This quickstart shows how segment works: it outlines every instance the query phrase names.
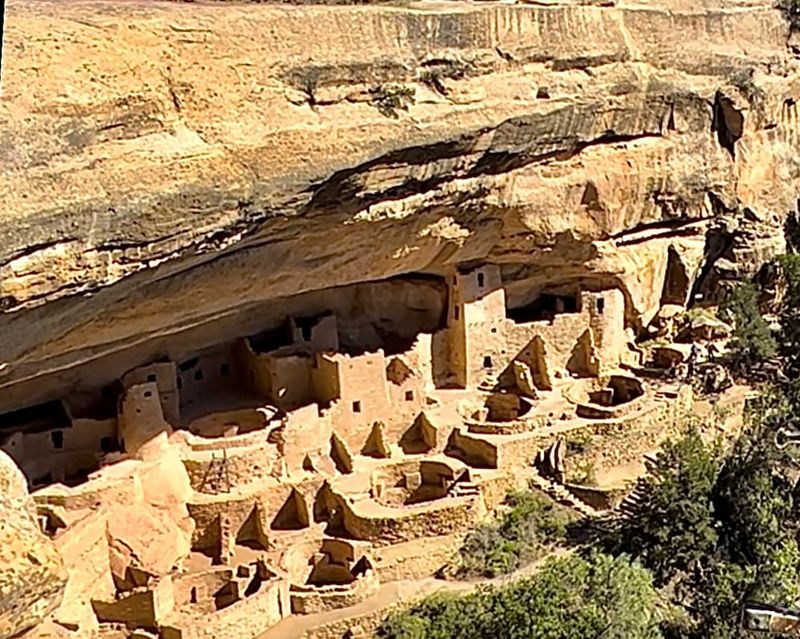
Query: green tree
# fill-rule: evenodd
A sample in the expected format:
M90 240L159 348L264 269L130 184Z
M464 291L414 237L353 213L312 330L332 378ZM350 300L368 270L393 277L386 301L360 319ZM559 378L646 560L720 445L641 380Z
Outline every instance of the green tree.
M653 572L657 583L665 583L679 572L687 570L714 549L718 541L713 518L712 492L720 464L718 447L705 445L697 428L691 428L679 439L667 442L657 456L649 474L641 480L638 489L638 500L619 530L611 539L611 547L617 551L631 553Z
M743 432L723 456L717 447L704 446L697 433L690 431L682 439L666 446L631 518L624 521L618 535L618 549L640 558L644 565L653 569L660 583L669 582L671 599L687 612L681 619L668 621L663 629L665 637L687 639L731 639L743 636L738 624L741 604L749 599L780 605L792 605L798 597L798 572L800 557L796 537L796 511L788 470L795 462L775 445L775 433L795 412L795 396L775 389L764 392L746 411Z
M784 288L784 292L780 310L781 337L780 344L780 350L786 361L788 371L791 377L797 377L797 373L800 372L800 254L788 254L779 257L776 262L782 273Z
M614 558L600 553L592 553L587 558L576 555L548 561L535 576L501 588L482 588L475 593L462 597L437 595L389 617L378 630L378 636L387 639L529 639L585 639L595 637L607 639L658 639L661 635L658 627L657 608L658 596L648 572L625 557Z
M729 345L733 366L744 373L751 367L775 355L777 346L767 323L764 319L759 308L758 297L758 290L752 282L744 282L735 287L728 296L723 305L723 312L732 323L734 330Z

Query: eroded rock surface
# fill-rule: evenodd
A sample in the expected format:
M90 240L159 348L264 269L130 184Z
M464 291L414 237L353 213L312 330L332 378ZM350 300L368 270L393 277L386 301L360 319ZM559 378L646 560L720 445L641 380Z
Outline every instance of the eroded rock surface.
M66 576L61 557L51 541L40 531L33 502L28 493L26 479L10 458L0 451L0 638L5 639L16 635L40 622L59 605L65 588Z
M413 273L441 274L448 265L478 261L500 263L511 306L536 287L566 279L623 288L629 323L642 326L657 312L667 250L681 253L698 294L713 296L720 281L747 270L782 248L782 219L795 206L798 76L786 22L771 3L737 2L618 4L614 6L421 3L409 6L289 7L243 4L8 2L0 111L3 227L0 248L0 404L7 409L56 395L63 387L87 381L77 364L102 360L92 373L97 383L163 352L168 335L173 352L243 333L242 317L264 316L273 300L313 290Z

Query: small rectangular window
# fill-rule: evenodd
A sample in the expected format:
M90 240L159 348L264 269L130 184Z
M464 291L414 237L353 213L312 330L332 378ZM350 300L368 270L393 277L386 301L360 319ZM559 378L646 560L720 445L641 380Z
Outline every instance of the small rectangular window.
M489 356L485 356L483 359L483 367L488 369L493 367L493 365L492 358Z
M155 382L157 381L157 377L156 374L149 374L147 377L147 381L150 382Z
M412 390L409 390L405 392L405 400L408 401L413 401L414 397L414 394Z
M477 276L477 280L478 286L482 288L484 285L485 281L483 272L478 272Z
M457 305L455 306L454 307L454 319L458 320L459 318L460 310L458 305Z
M51 438L54 448L59 449L63 449L64 443L64 435L62 431L55 430L51 432Z
M195 371L194 375L194 379L197 381L202 381L204 377L204 375L202 369L199 369Z
M352 408L354 413L360 413L361 411L361 402L359 401L354 401L352 404Z
M598 297L596 300L596 307L597 311L599 314L603 314L605 306L605 301L603 297Z
M222 376L228 376L230 372L230 368L228 363L222 363L220 366L220 372Z
M102 437L100 441L100 448L102 452L107 453L113 452L117 450L116 444L112 437Z

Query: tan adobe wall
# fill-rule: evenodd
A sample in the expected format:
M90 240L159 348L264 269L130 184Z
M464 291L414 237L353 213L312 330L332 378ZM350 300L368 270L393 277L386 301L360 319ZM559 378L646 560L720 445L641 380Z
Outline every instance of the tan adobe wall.
M172 612L174 608L172 581L171 577L165 577L154 583L149 584L146 589L123 594L115 599L104 600L98 599L92 600L92 606L99 621L126 623L132 627L158 628Z
M377 546L385 546L422 537L445 535L468 529L481 517L484 511L482 500L473 498L444 498L433 502L429 502L417 507L413 506L394 508L381 505L373 500L353 503L341 499L345 530L356 538L373 542Z
M455 557L463 541L464 531L447 535L420 538L387 546L377 547L372 552L376 562L376 569L382 582L412 579L423 579L429 577L446 565Z
M98 503L134 503L141 500L143 495L141 482L134 472L140 462L136 460L126 460L116 465L114 474L107 473L105 468L101 473L94 473L87 482L70 488L57 484L52 485L37 491L32 494L36 503L45 503L64 507L69 510L75 510L91 508ZM129 474L123 471L130 469Z
M491 511L503 503L508 492L513 489L526 489L528 485L528 472L515 470L495 471L473 473L473 482L479 486L482 497L487 510Z
M399 442L404 432L413 422L415 418L425 406L425 389L426 383L416 366L415 358L403 356L397 358L393 357L387 358L387 367L391 366L396 359L407 363L412 372L405 379L396 383L390 379L387 383L390 407L386 416L382 419L384 435L391 444Z
M221 395L228 391L241 393L243 380L238 364L236 343L232 343L178 363L177 380L180 399L180 405L181 415L185 418L202 410L202 406L207 403L209 398Z
M220 475L220 468L225 467L219 483L232 489L275 476L279 473L279 457L276 446L267 442L262 433L262 441L252 446L233 446L220 450L198 451L185 454L182 460L190 479L192 487L195 491L211 493L218 491L210 480Z
M191 605L193 613L214 613L216 609L214 597L224 586L232 581L234 574L234 569L227 567L217 567L197 573L191 573L173 577L173 586L175 607L179 610Z
M192 433L186 430L177 430L170 439L173 442L179 442L192 451L201 451L222 450L223 448L248 447L262 443L265 437L265 431L261 429L241 434L216 437L203 436ZM271 423L275 425L276 421Z
M180 400L177 385L177 369L174 362L159 362L136 368L126 373L122 378L123 389L128 389L136 385L151 382L156 382L159 397L161 402L164 416L171 424L176 425L180 423Z
M278 408L287 409L307 404L313 400L313 392L311 380L312 357L307 355L266 355L260 357L270 378L270 391L269 398Z
M333 429L352 453L359 452L367 442L374 422L379 421L389 424L394 418L389 402L389 396L385 371L386 361L382 351L355 356L337 355L329 356L337 363L339 397L330 407L330 416Z
M486 438L473 436L458 426L453 429L447 444L446 451L451 455L471 466L479 468L498 468L498 457L497 446Z
M376 572L371 569L364 575L359 577L350 584L315 586L293 584L290 588L291 609L294 614L311 614L353 606L376 594L380 585L380 580Z
M164 639L218 639L240 637L257 637L290 613L290 603L287 583L280 579L275 579L261 585L259 591L229 606L210 614L193 617L188 616L169 622L167 627L162 628L160 636Z
M315 399L321 404L328 404L341 397L340 378L340 374L339 370L340 362L330 354L316 354L312 368L312 386Z
M98 468L105 442L106 448L115 447L117 436L117 419L98 420L81 418L72 420L69 427L40 432L18 432L11 435L0 449L9 454L21 469L30 483L34 484L60 482L86 475ZM49 477L49 482L40 481L45 477Z
M600 373L616 368L627 352L627 338L625 330L625 301L622 291L618 289L610 289L601 291L582 293L582 308L588 309L589 320L600 365Z
M205 495L197 494L187 505L190 514L196 525L192 541L193 548L200 550L215 550L219 544L219 516L227 517L234 535L238 532L248 519L255 507L260 518L261 526L269 538L272 523L295 490L305 502L307 512L312 514L314 501L324 479L316 478L296 484L286 484L273 480L267 480L251 489L217 495Z
M640 411L626 415L622 419L593 422L579 431L582 438L588 433L590 438L583 446L584 452L567 452L565 459L567 474L572 469L581 467L592 466L599 472L604 468L627 464L641 460L643 455L656 449L665 439L676 435L685 423L686 412L691 404L691 394L685 391L680 398L670 402L649 398L643 404Z
M233 351L237 369L244 379L244 383L253 391L260 396L266 398L270 396L272 388L272 381L269 372L259 354L254 351L248 339L244 338L237 341Z
M301 470L304 459L308 455L312 458L328 455L330 451L330 444L332 429L330 412L326 411L321 415L317 405L313 404L298 409L288 414L284 420L283 432L283 458L289 473L293 473Z
M573 367L570 363L579 359L579 351L587 330L591 330L591 342L594 350L592 356L597 358L600 372L616 368L627 353L627 338L624 326L625 308L624 297L620 289L609 289L601 291L580 293L581 305L578 312L556 314L551 321L537 321L517 324L512 320L506 320L507 347L505 355L498 356L498 367L505 372L506 382L511 381L513 373L506 370L511 361L516 359L528 364L535 373L537 366L537 354L534 339L541 339L549 375L566 376Z
M279 408L290 409L310 402L315 398L311 375L311 370L314 363L314 357L308 353L294 352L256 353L247 339L239 341L236 347L236 359L247 385L259 395L263 397Z
M335 352L339 350L338 328L336 315L332 313L313 318L313 324L301 317L293 318L293 337L296 344L305 346L316 352L322 351Z
M502 287L499 268L494 265L486 265L466 273L455 271L448 276L449 294L449 305L447 318L450 366L451 374L458 385L464 387L475 387L485 380L491 379L497 372L496 359L505 355L505 292Z
M212 447L224 447L224 440L246 434L251 431L263 431L269 423L269 415L265 409L256 406L251 407L213 412L193 420L187 426L190 433L212 441L217 440L221 445Z
M172 433L172 428L164 418L156 383L151 382L132 386L125 391L120 400L120 410L118 422L119 438L124 447L126 453L131 456L144 458L150 455L156 454L168 446L167 436Z

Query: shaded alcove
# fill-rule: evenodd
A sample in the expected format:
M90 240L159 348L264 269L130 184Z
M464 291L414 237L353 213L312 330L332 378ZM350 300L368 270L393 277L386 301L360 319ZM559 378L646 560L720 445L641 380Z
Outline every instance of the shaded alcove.
M309 526L309 516L308 507L304 498L296 489L292 488L290 493L283 505L272 521L270 528L274 530L299 530Z
M662 290L661 305L669 304L684 305L689 295L690 283L689 277L686 268L676 250L672 246L668 250L667 266Z

